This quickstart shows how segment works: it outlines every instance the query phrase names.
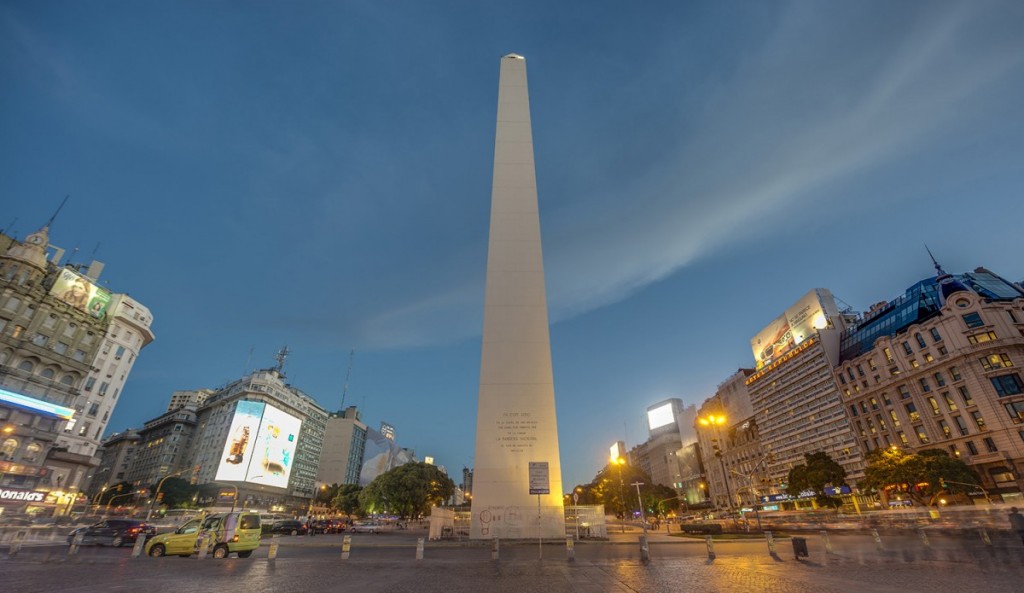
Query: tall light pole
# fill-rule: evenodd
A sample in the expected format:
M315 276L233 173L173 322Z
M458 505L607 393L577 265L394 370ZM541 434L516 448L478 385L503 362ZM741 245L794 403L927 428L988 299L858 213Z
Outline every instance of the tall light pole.
M612 463L618 466L618 470L620 481L620 501L622 505L622 518L620 522L621 532L625 534L625 511L624 484L622 473L622 467L625 463L625 458L621 457L612 458Z
M733 514L733 505L729 483L729 477L724 464L724 455L721 439L720 427L728 422L726 416L722 415L709 415L698 418L698 422L701 426L714 428L716 436L716 438L711 440L716 441L714 455L719 458L724 485L726 492L728 507L730 514Z
M643 503L640 488L644 483L638 481L630 484L631 486L635 486L637 490L638 500L640 507L640 511L642 523L642 529L645 537L647 533L646 522Z

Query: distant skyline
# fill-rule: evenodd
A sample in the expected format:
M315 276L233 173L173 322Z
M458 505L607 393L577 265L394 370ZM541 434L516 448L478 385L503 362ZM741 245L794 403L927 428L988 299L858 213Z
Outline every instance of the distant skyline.
M108 428L112 432L139 426L164 411L173 391L216 387L274 362L273 353L288 345L288 380L330 410L339 409L350 349L355 351L345 404L360 406L368 425L395 425L398 443L445 466L458 483L463 465L472 468L499 58L511 52L527 57L564 487L591 481L617 439L632 447L646 439L645 407L673 396L698 405L738 368L754 366L749 340L809 289L823 287L860 312L935 274L924 244L951 274L984 266L1014 282L1024 280L1024 117L1024 5L1019 2L652 2L640 9L616 2L423 3L419 2L103 2L41 2L0 1L0 227L21 238L42 226L67 194L72 195L49 234L76 262L105 261L101 285L130 294L153 311L156 340L141 353Z

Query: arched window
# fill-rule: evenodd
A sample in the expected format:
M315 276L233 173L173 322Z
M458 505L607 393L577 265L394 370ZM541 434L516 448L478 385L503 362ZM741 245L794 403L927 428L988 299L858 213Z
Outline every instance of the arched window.
M55 376L55 372L54 370L50 368L46 368L40 373L43 378L52 380Z
M7 361L10 357L11 353L9 350L4 350L6 351L0 352L0 364L3 364L7 362Z
M0 455L8 459L12 459L19 446L19 444L17 440L13 438L4 439L2 446L0 446Z
M37 443L34 442L27 445L25 453L22 460L26 462L32 462L36 461L39 455L43 448Z
M60 382L65 385L72 386L73 386L74 382L74 378L73 376L69 374L70 375L65 375L61 378Z
M28 372L32 372L34 366L31 361L25 360L20 363L18 367L19 370Z

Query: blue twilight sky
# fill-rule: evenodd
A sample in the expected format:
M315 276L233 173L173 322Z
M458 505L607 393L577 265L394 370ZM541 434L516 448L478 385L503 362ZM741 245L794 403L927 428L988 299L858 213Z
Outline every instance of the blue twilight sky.
M0 226L21 237L43 225L66 193L72 197L51 231L52 243L107 263L102 282L152 308L157 338L140 356L110 425L111 432L134 426L164 411L172 390L219 386L258 366L271 366L274 350L289 345L288 378L330 410L339 408L350 349L356 349L346 404L360 405L369 424L393 423L400 443L457 472L472 465L499 57L512 51L527 57L547 280L562 461L566 488L594 477L614 440L645 440L644 408L669 396L698 404L738 367L753 365L749 339L809 289L823 286L860 311L933 274L925 243L951 273L985 266L1014 281L1024 279L1024 116L1024 2L625 2L63 1L0 1Z

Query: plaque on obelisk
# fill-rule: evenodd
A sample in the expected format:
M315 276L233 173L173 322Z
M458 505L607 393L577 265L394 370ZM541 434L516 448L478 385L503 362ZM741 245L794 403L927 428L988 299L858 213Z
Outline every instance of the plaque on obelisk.
M512 53L501 58L490 223L472 499L471 538L565 538L561 476L545 286L525 59ZM548 462L549 493L531 495L530 462Z

